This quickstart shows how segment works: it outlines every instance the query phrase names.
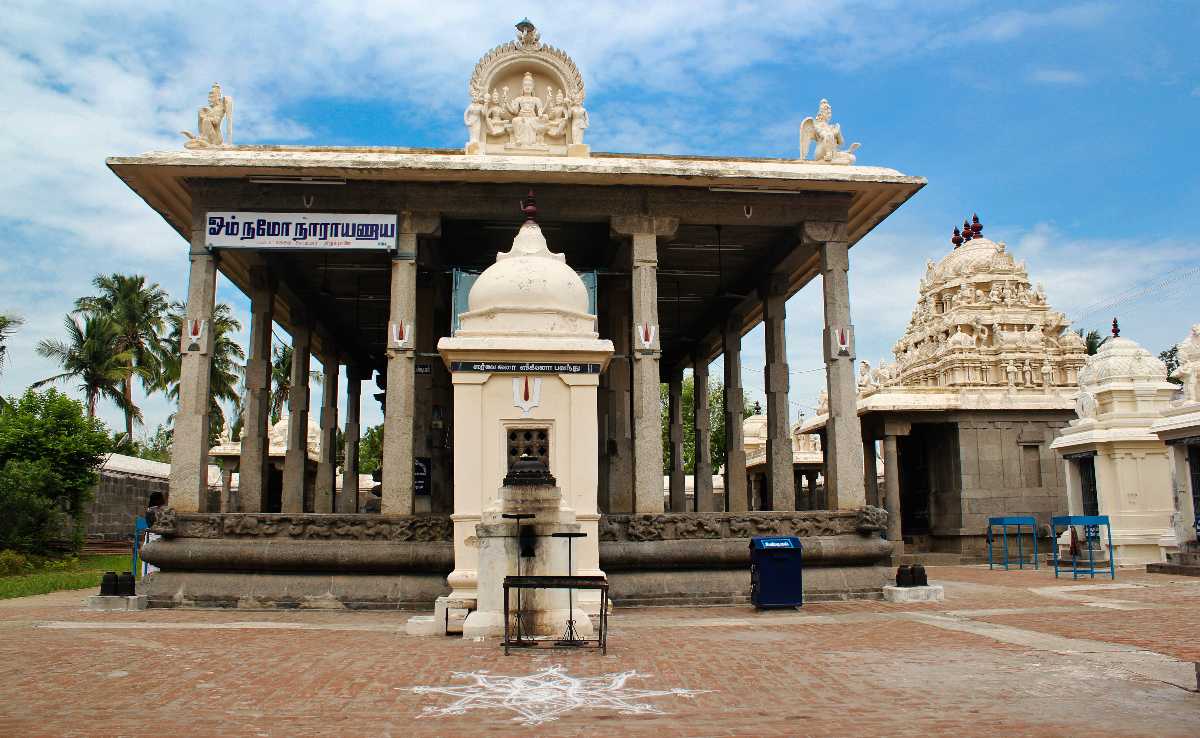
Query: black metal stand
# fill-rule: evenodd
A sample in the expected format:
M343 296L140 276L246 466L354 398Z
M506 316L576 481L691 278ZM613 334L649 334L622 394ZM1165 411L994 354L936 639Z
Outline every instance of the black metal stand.
M568 617L563 637L557 641L555 645L563 647L579 647L584 643L576 629L575 624L573 604L573 588L568 588ZM567 539L568 549L568 577L573 576L573 539L586 536L585 532L558 532L551 534L551 537Z
M516 631L516 640L519 644L522 640L522 620L525 614L522 605L522 596L519 588L517 594ZM502 518L516 521L518 532L518 541L520 538L521 521L535 517L535 515L527 513L515 513L511 514L501 514ZM517 563L517 575L521 577L521 553L518 548ZM506 635L509 625L506 612L504 626Z

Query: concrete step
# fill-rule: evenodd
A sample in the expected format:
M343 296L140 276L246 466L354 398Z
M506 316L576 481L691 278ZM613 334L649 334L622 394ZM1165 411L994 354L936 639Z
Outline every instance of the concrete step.
M1149 563L1146 567L1147 573L1154 573L1200 577L1200 566L1184 565L1177 564L1169 562Z

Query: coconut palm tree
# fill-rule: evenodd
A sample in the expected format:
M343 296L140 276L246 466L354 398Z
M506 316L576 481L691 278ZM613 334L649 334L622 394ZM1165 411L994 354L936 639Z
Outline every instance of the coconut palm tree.
M0 371L1 373L6 362L7 354L6 340L15 333L16 328L23 324L23 319L15 315L0 314Z
M291 376L293 349L291 345L280 344L273 347L273 354L271 372L272 389L270 399L270 419L272 424L277 423L282 415L283 410L287 405L291 392L292 385ZM309 384L320 384L323 380L323 372L309 370Z
M88 418L94 418L99 397L110 400L129 416L140 419L140 410L129 404L122 390L130 374L136 371L131 360L131 352L120 349L120 334L118 326L108 318L97 314L82 315L83 324L73 315L64 316L64 324L68 337L67 342L44 339L35 348L40 356L58 361L65 370L61 373L35 383L35 387L76 377L80 381L79 389L85 394Z
M143 388L149 391L154 387L161 368L161 336L168 307L168 294L156 283L147 284L144 276L113 273L109 275L98 275L92 280L99 294L80 298L75 303L75 312L105 316L114 323L118 331L117 349L127 356L130 369L123 384L126 438L132 441L136 406L133 401L133 379L135 374L141 377Z
M225 425L225 415L221 403L226 402L236 407L240 401L238 387L244 372L245 353L231 335L241 329L241 323L234 318L230 306L219 302L215 307L209 324L213 339L210 370L210 443L214 443ZM164 349L160 356L161 372L155 388L165 392L171 400L178 402L182 359L180 351L184 323L186 318L185 304L175 302L166 320L169 326L168 335L162 344Z

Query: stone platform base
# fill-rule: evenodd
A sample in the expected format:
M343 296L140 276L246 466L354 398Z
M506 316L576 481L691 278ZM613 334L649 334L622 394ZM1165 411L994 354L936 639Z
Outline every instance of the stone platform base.
M908 587L887 586L883 587L883 597L887 602L900 603L939 602L944 601L944 588L940 585Z
M407 610L428 609L439 596L448 593L444 574L395 573L391 574L309 574L295 573L181 572L159 571L146 578L143 585L150 607L205 607L263 609L384 609Z
M138 611L146 609L148 602L147 595L125 596L106 596L94 595L86 598L84 602L85 609L92 611Z
M1167 561L1146 564L1147 573L1157 573L1188 576L1200 576L1200 553L1192 551L1176 552L1166 554Z

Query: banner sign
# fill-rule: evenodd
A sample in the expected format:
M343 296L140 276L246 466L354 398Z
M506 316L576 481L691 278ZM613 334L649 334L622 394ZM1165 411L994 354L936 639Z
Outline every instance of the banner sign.
M206 244L208 248L303 249L333 250L378 249L394 250L396 246L397 216L384 214L269 213L240 212L208 212L206 222Z
M451 363L451 372L521 373L576 374L600 374L600 364L588 363L555 362L547 363L523 362L510 362L456 361Z

